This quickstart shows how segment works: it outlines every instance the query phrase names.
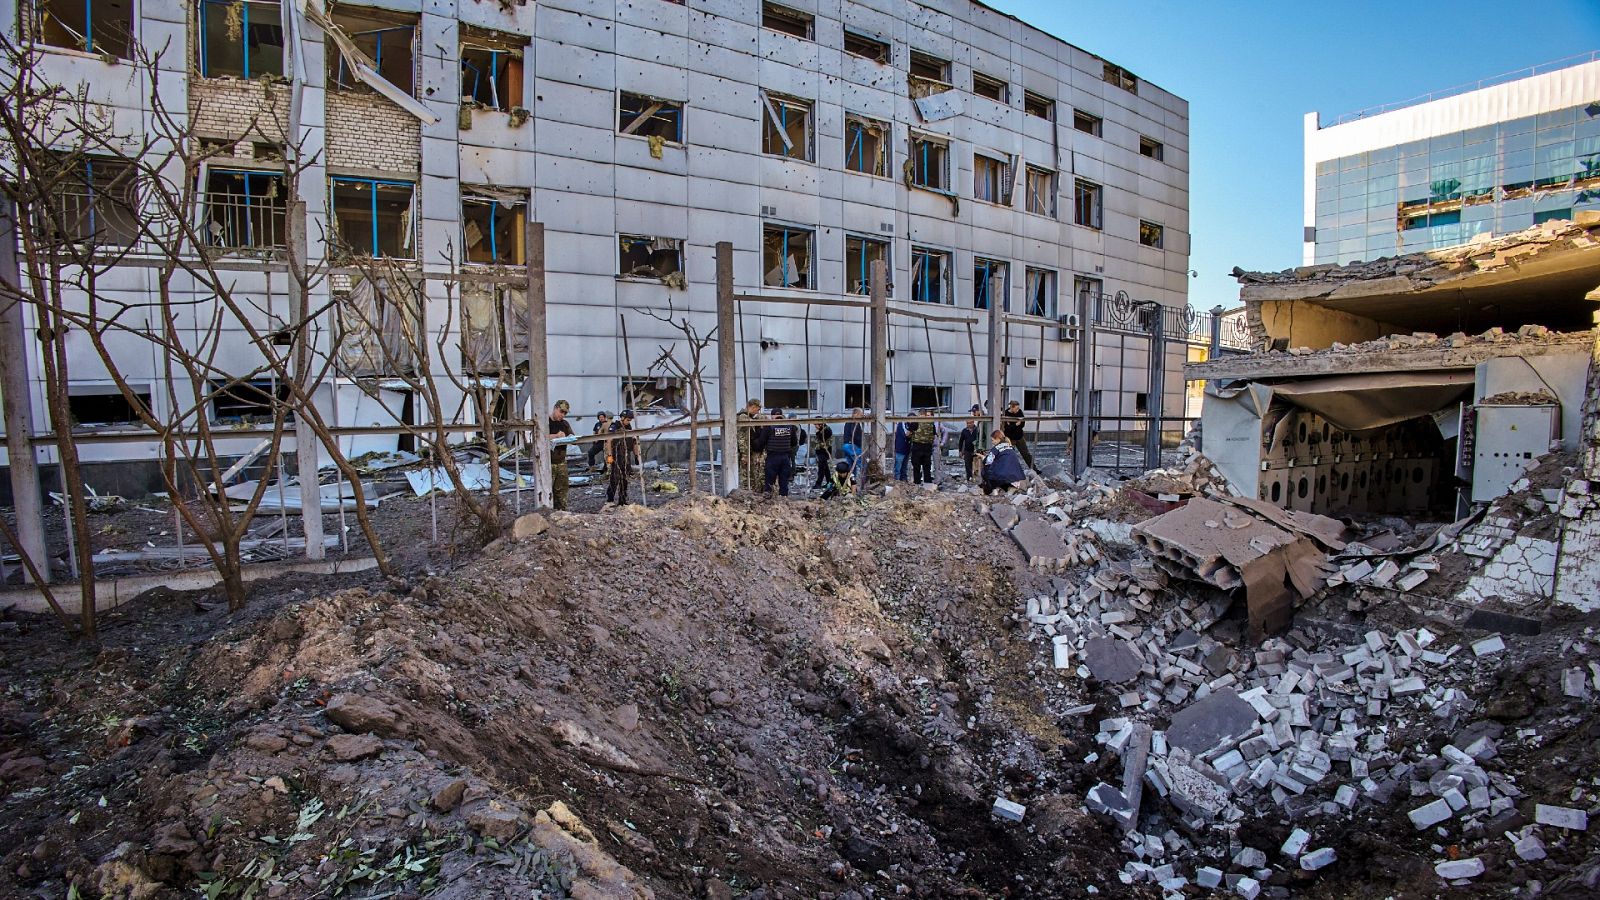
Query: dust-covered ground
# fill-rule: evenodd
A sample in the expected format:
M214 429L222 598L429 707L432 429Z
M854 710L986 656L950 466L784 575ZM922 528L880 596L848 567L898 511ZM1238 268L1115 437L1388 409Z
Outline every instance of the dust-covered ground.
M1120 829L1083 811L1083 794L1101 780L1116 781L1122 765L1095 744L1096 720L1118 714L1117 692L1051 670L1049 643L1031 635L1021 598L1054 591L969 495L920 494L861 502L684 498L663 506L550 516L548 531L474 551L426 552L419 534L407 577L352 576L258 584L249 609L231 616L196 596L154 593L108 617L99 647L69 640L46 618L16 620L0 639L0 895L24 897L375 897L773 898L1162 896L1156 883L1119 880L1127 858ZM1493 833L1442 838L1411 827L1407 802L1363 806L1328 832L1341 862L1317 873L1285 869L1265 886L1266 895L1333 897L1527 896L1533 879L1547 896L1590 896L1583 880L1600 859L1587 833L1551 840L1547 859L1525 864ZM1526 791L1526 820L1535 802L1592 805L1598 731L1590 706L1562 695L1559 670L1587 650L1589 622L1566 616L1473 675L1489 718L1539 739L1508 742L1500 764ZM1432 874L1436 859L1477 854L1495 867L1481 882L1453 889ZM1275 847L1289 832L1288 820L1254 817L1240 825L1242 842ZM1027 805L1021 824L990 812L997 796ZM1453 735L1421 727L1402 737L1441 748ZM1089 716L1061 711L1084 699L1097 705Z

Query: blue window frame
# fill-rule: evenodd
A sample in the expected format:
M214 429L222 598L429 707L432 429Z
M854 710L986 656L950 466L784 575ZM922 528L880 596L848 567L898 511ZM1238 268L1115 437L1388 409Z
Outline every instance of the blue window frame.
M463 44L460 52L461 66L461 97L485 108L508 111L522 105L523 69L523 52L519 49L487 47Z
M37 0L34 5L36 26L33 37L46 45L111 55L118 58L130 58L132 42L132 6L125 0Z
M347 15L342 9L334 14L335 23L343 27L356 46L372 60L378 73L385 79L409 94L413 94L415 25L387 25L364 15L358 18ZM328 46L329 86L338 90L372 92L371 88L359 79L350 68L343 54Z
M284 39L281 18L281 6L277 0L199 0L199 69L204 77L234 76L249 79L264 76L281 76L283 72Z
M852 115L846 115L846 170L877 176L886 176L888 172L887 154L889 127L884 123Z
M977 257L974 266L974 308L987 309L994 298L999 298L1003 309L1008 309L1006 293L1006 284L1007 266L1005 262Z
M240 170L208 169L206 181L206 214L205 237L207 246L226 249L256 249L279 248L286 246L286 193L284 177L281 173Z
M892 279L892 271L890 267L890 243L884 240L855 235L846 235L845 271L847 292L864 295L870 294L871 263L881 259L886 265L886 278Z
M945 141L924 137L913 137L911 144L911 152L913 163L913 182L916 186L938 191L948 191L950 187L949 164L949 146Z
M525 201L501 200L480 196L464 196L462 200L462 244L467 262L506 265L521 265L524 261L523 233L526 207Z
M916 302L946 304L951 302L950 289L950 256L948 252L919 247L914 247L912 251L912 300Z
M349 251L358 255L377 257L415 258L415 251L412 236L414 227L413 202L415 184L405 181L350 177L333 177L332 181L332 199L337 237Z
M779 225L766 225L763 230L763 258L764 284L769 286L810 289L814 287L812 267L814 234L812 230Z

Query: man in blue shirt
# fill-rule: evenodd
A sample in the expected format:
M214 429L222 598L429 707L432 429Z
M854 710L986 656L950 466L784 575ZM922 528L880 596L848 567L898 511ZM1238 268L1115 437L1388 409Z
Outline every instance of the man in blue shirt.
M904 482L908 480L909 459L911 448L911 435L914 427L905 422L898 422L893 430L894 448L894 476L897 481Z

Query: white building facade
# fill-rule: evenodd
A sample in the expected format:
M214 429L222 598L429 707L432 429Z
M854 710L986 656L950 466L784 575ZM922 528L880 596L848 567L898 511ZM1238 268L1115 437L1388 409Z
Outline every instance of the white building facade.
M1077 400L1079 333L1061 320L1093 314L1100 295L1185 307L1189 262L1187 102L1111 63L972 0L788 0L660 0L473 3L442 0L296 6L266 0L4 1L6 19L41 51L41 74L85 93L123 133L153 128L152 94L196 137L222 150L199 170L200 229L270 330L286 316L286 206L305 202L312 264L355 255L400 259L424 279L428 308L451 303L493 323L513 321L519 291L446 278L445 273L521 271L525 220L545 225L550 392L584 413L621 406L629 377L657 404L682 402L681 386L645 370L663 347L681 346L681 335L642 310L691 315L706 333L715 325L714 245L731 241L737 290L835 297L863 293L870 261L888 261L894 305L937 304L972 314L973 324L893 319L889 401L893 410L978 403L987 377L987 303L1007 303L1005 393L1042 412L1071 413ZM865 317L858 309L751 302L739 313L739 393L779 407L835 412L870 403ZM1093 361L1096 414L1134 416L1148 401L1149 343L1106 333ZM399 408L374 405L359 380L386 374L342 364L317 395L337 425L385 425ZM110 379L85 346L73 368L74 414L85 424L117 425ZM492 334L439 361L469 374L516 366L517 340ZM162 405L164 368L145 345L128 337L117 367ZM1161 378L1165 409L1182 410L1184 346L1173 343ZM156 289L150 267L126 266L99 287L133 296ZM89 463L155 458L153 445L84 444ZM260 357L241 329L221 335L219 356L249 370ZM312 285L312 309L340 303L353 281L338 274ZM304 162L293 184L283 181L285 147ZM161 54L150 69L131 62L136 45ZM177 282L203 308L203 290ZM36 397L37 430L50 429Z
M1325 126L1317 112L1305 115L1304 258L1305 265L1352 262L1459 245L1485 234L1509 234L1551 219L1572 219L1577 211L1600 209L1600 56L1599 52L1534 69L1482 86L1347 116Z

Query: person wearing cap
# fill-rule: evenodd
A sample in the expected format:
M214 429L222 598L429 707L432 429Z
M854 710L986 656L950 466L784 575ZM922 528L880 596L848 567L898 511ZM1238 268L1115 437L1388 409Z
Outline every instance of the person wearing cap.
M975 478L975 466L979 445L980 428L976 419L969 419L958 437L958 446L959 454L963 462L965 480L971 483Z
M737 436L739 459L739 478L742 487L747 490L756 490L762 483L763 466L758 464L757 452L752 446L755 428L747 427L739 427ZM746 422L761 419L759 401L750 399L738 416L739 421Z
M629 480L632 473L632 467L635 462L643 464L638 439L630 436L633 426L633 410L624 408L610 428L610 438L607 442L610 473L607 489L607 502L623 505L628 503Z
M782 409L773 408L771 417L778 423L759 428L753 439L753 449L765 453L763 491L769 494L776 483L780 496L788 496L790 483L794 469L794 455L796 446L803 436L797 426L783 422L784 416Z
M1001 416L1001 423L1005 436L1028 467L1033 469L1034 461L1026 442L1026 423L1025 414L1019 401L1010 400Z
M567 463L567 445L551 445L552 505L554 510L566 510L569 481L569 475ZM549 438L553 441L562 436L573 436L574 432L571 424L566 417L571 405L565 400L557 400L548 419Z
M603 435L608 432L612 421L612 415L607 411L602 411L597 415L597 420L592 430L592 435ZM600 456L604 460L605 441L596 441L590 444L587 452L588 464L588 469L594 469L596 457ZM603 465L600 473L604 474L607 470Z

